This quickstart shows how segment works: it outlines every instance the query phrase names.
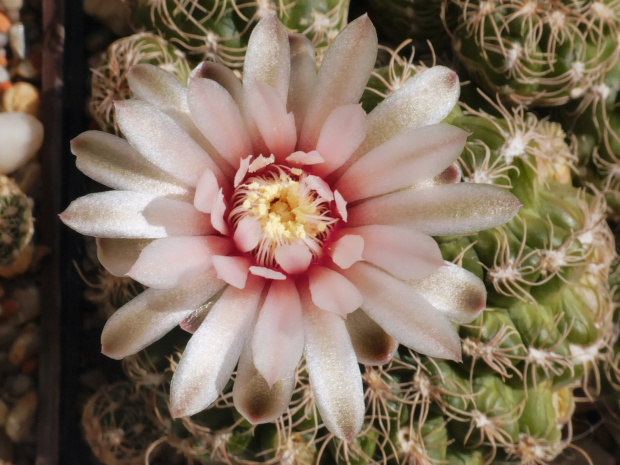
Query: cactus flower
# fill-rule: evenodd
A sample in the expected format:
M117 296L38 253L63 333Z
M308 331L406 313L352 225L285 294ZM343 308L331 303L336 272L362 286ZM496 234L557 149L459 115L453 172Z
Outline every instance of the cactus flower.
M274 15L257 24L249 41L242 81L220 64L204 63L193 72L187 88L168 72L148 64L131 67L128 78L135 99L115 103L117 122L126 139L94 131L82 134L71 143L80 171L115 190L87 195L72 202L60 218L78 232L96 237L100 262L113 274L131 277L150 288L119 309L107 322L102 335L103 353L116 359L138 352L178 325L193 333L171 382L171 407L174 417L196 414L216 400L237 366L233 395L236 408L253 424L276 419L288 405L293 393L295 368L304 355L315 400L325 425L338 437L351 441L362 428L365 406L359 363L378 365L388 362L400 343L431 356L457 360L461 357L460 339L450 320L467 323L485 307L485 286L476 276L444 260L432 236L468 233L501 225L513 217L522 204L506 190L490 185L461 183L457 161L468 133L441 123L458 100L459 84L456 74L444 67L431 68L413 78L367 115L358 103L376 59L377 40L374 28L366 15L352 22L340 33L327 52L317 74L313 47L305 37L288 33Z

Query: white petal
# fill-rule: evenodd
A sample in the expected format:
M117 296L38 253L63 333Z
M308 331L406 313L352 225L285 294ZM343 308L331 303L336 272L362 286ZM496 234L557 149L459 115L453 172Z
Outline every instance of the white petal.
M152 163L167 172L171 176L190 186L194 187L203 171L208 168L213 171L221 185L226 185L225 180L220 169L201 146L171 117L147 103L136 100L125 100L115 102L116 117L120 128L130 144Z
M246 216L240 220L236 227L233 238L236 245L241 252L248 252L254 249L259 243L262 233L262 228L259 222L254 217Z
M209 406L218 396L228 381L240 356L245 341L249 338L264 283L259 277L249 281L245 289L241 290L229 286L212 308L203 323L188 342L171 382L170 392L171 410L175 418L187 416L197 413Z
M245 116L248 130L251 138L255 153L268 154L268 150L258 130L254 118L249 116L247 111L250 99L256 91L254 87L258 81L273 87L282 102L286 102L290 77L290 49L286 31L275 15L270 15L259 22L253 30L248 45L244 66L243 80Z
M251 261L248 257L238 256L214 256L212 259L213 265L217 272L217 276L218 278L239 289L245 288Z
M273 281L262 306L257 320L252 341L252 349L254 356L254 364L267 382L271 388L278 380L294 378L295 370L303 353L304 339L301 302L295 283L291 278L283 281Z
M281 162L283 160L295 150L296 138L296 131L293 113L287 113L285 101L281 100L276 90L268 85L261 82L256 82L253 86L253 92L247 97L247 113L252 118L258 129L262 138L268 149L270 154L274 154L277 160Z
M304 121L298 148L305 151L309 151L316 148L320 132L325 122L334 109L341 106L358 103L363 93L376 59L377 49L377 38L375 29L366 14L350 23L335 39L327 51L321 65L316 86L310 100Z
M341 217L344 222L348 222L348 217L347 202L338 190L334 190L334 196L337 214Z
M361 375L354 350L343 320L339 315L321 310L313 304L307 291L301 293L304 320L305 342L304 352L311 385L315 400L324 423L333 434L346 441L351 441L357 436L363 424L365 407Z
M317 144L316 149L321 155L325 159L325 163L321 164L315 168L314 172L318 175L324 177L326 176L346 162L363 141L365 137L366 125L366 114L359 104L341 106L333 110L327 119L320 133Z
M126 239L104 238L96 238L97 254L97 258L107 271L113 275L119 277L124 276L135 263L143 249L154 240L150 239Z
M243 87L240 79L236 76L232 70L222 64L210 62L202 62L190 73L190 78L201 78L213 80L226 89L241 110L243 107Z
M417 74L398 90L389 96L370 113L367 118L367 133L361 153L365 153L404 131L408 129L440 123L450 112L457 103L460 92L459 79L455 72L443 66L436 66Z
M349 314L345 321L346 326L356 353L357 359L360 364L375 366L382 365L388 363L397 349L399 344L394 338L389 335L361 309L359 309Z
M287 276L282 273L266 267L258 266L250 266L249 271L256 276L260 276L267 279L274 280L285 280Z
M423 278L431 274L444 264L440 249L435 240L427 235L417 231L393 226L379 225L370 225L361 227L340 229L339 234L357 234L363 238L364 247L362 255L363 259L384 269L398 278L406 280Z
M429 235L436 236L462 234L467 234L495 227L507 222L518 212L522 205L516 197L507 190L493 185L464 183L439 185L421 189L407 190L390 194L369 200L349 209L348 225L353 226L375 224L399 225L412 228Z
M334 196L329 185L321 178L317 176L313 175L309 175L303 179L303 183L313 190L318 194L320 198L329 202L334 201Z
M298 244L286 244L278 246L274 253L275 260L284 271L290 274L296 274L304 272L308 267L312 260L312 254L306 245L297 243Z
M364 301L361 308L389 334L402 344L412 349L429 356L457 360L461 360L460 339L455 329L442 312L436 309L409 286L405 283L363 262L359 262L347 270L342 271L357 287L362 293Z
M446 262L444 266L428 277L410 282L410 286L436 308L441 311L450 319L462 323L468 323L475 319L486 306L486 289L483 282L474 274L450 262Z
M188 115L187 98L187 87L181 83L175 75L166 71L160 67L145 63L131 66L128 71L127 76L128 83L135 98L142 100L155 106L160 110L172 116Z
M308 272L309 288L312 298L313 303L319 308L345 316L360 307L362 303L362 296L356 287L340 273L322 266L312 266Z
M91 194L74 200L60 216L61 220L68 226L82 234L98 237L127 238L157 238L171 236L209 235L214 233L209 221L209 216L197 211L191 204L176 200L140 193L128 191L110 191Z
M115 312L107 322L102 333L102 352L111 358L120 359L133 354L141 350L159 339L200 306L206 302L222 289L225 284L216 278L215 272L212 270L193 279L174 289L166 290L148 289Z
M117 190L131 190L150 193L177 199L187 200L191 199L191 189L181 183L174 180L171 176L148 161L125 140L112 135L97 131L86 131L71 141L71 151L76 157L76 165L78 169L88 176L100 183Z
M275 88L282 102L286 102L290 77L290 48L287 33L279 19L274 15L270 15L259 22L253 30L250 37L246 54L243 74L244 78L243 82L246 102L253 89L254 82L261 82Z
M233 184L235 188L239 186L245 177L248 172L252 157L252 155L248 155L247 157L243 158L239 161L239 167L235 175Z
M218 197L220 190L217 180L213 172L209 170L205 170L198 181L193 202L196 209L205 213L211 213Z
M233 398L235 407L250 423L255 424L267 423L277 419L282 415L290 403L296 378L293 376L280 380L270 387L253 364L253 356L249 342L242 352L233 389Z
M237 105L230 94L220 85L214 81L206 79L191 79L188 94L189 106L194 123L228 163L236 168L240 158L245 157L253 152L250 139L246 129L244 121Z
M343 269L349 268L351 266L356 262L363 259L362 255L365 247L364 239L361 235L346 234L338 238L327 247L327 253L332 259L336 265Z
M299 166L306 165L313 165L326 162L325 161L318 151L314 150L309 152L297 151L293 153L285 159L288 162Z
M226 204L224 199L224 195L221 188L220 188L211 212L211 223L214 229L220 233L227 236L229 235L229 230L228 225L224 217L226 212Z
M137 261L129 271L127 275L146 286L161 289L168 289L177 286L183 282L207 271L212 266L211 257L215 255L229 254L233 247L231 241L225 238L214 236L194 236L192 237L168 237L155 240L143 249Z
M429 180L438 175L452 164L462 152L468 133L457 127L442 124L428 126L404 132L371 151L349 167L334 187L340 191L349 202L390 192Z
M309 39L305 35L289 33L289 38L291 61L291 69L290 82L288 91L287 110L294 114L298 137L299 137L310 98L311 98L317 79L317 70L314 47Z

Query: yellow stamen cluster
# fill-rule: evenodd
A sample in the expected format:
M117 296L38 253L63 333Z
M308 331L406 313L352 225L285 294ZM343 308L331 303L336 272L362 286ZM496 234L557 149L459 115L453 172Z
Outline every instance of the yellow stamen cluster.
M316 259L321 255L321 246L330 226L336 221L331 215L328 201L322 198L304 182L306 175L302 170L295 168L291 169L276 167L276 169L264 175L251 178L237 188L234 195L234 205L229 217L234 228L243 217L250 215L258 221L262 228L261 240L253 252L260 264L267 266L275 266L274 251L280 245L295 243L305 243Z

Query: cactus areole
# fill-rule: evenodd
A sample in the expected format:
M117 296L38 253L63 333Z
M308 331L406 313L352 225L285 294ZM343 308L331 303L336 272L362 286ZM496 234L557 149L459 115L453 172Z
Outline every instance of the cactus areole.
M108 321L102 335L103 353L117 360L144 348L178 325L193 333L171 382L171 409L176 417L196 414L215 401L237 366L233 395L236 408L252 423L268 422L280 416L292 397L295 368L304 355L315 401L326 426L338 437L351 441L361 429L364 415L364 398L358 362L377 366L390 360L399 343L430 356L460 360L460 339L451 321L470 322L485 306L485 286L475 275L444 261L433 236L469 233L501 225L514 216L522 204L504 188L461 182L457 161L467 137L466 131L441 123L458 100L459 84L456 74L445 67L434 67L416 76L367 115L358 103L375 62L378 42L374 28L366 15L352 22L334 39L317 74L314 50L307 37L287 33L276 16L268 16L255 27L248 46L242 82L221 64L203 63L191 74L188 89L168 72L149 64L131 67L128 81L136 99L116 102L116 119L125 139L92 130L80 135L71 143L80 170L115 191L91 194L73 201L60 218L74 230L96 237L100 262L113 274L132 277L150 288L118 310Z

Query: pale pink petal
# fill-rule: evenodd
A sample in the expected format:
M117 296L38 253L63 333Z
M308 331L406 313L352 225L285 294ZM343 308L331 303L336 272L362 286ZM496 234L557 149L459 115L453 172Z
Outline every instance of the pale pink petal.
M340 230L340 234L357 234L363 238L364 244L363 259L384 269L398 278L405 280L419 279L430 275L444 264L441 252L435 240L428 235L409 229L399 227L382 225L370 225L356 228L348 228Z
M363 15L350 23L335 39L327 51L321 65L314 91L310 97L298 148L305 151L309 151L316 148L320 133L326 120L333 110L340 106L358 103L363 93L371 72L375 65L377 50L377 38L375 30L367 15Z
M249 114L250 98L256 98L255 84L259 82L271 86L276 92L281 102L286 102L290 77L290 50L288 38L286 31L281 23L275 15L270 15L259 22L253 30L249 41L244 64L243 81L245 114L247 127L253 144L255 154L261 153L266 154L270 153L256 125L257 121Z
M366 114L359 104L340 106L332 111L321 130L316 149L321 155L325 159L325 163L321 164L315 168L314 172L322 177L326 176L346 162L349 158L360 145L365 138L366 126Z
M231 166L236 167L240 158L252 154L253 150L249 136L245 127L245 123L237 105L230 94L220 85L214 81L206 79L191 79L189 84L188 103L192 118L197 127Z
M313 190L316 191L320 198L327 201L331 201L335 199L332 191L330 187L324 180L317 176L313 175L309 175L303 179L303 183Z
M275 162L275 157L272 153L269 157L267 157L260 155L249 165L248 170L250 173L254 173L267 166Z
M173 289L167 290L148 289L115 312L106 323L102 333L102 352L111 358L120 359L133 354L141 350L162 337L197 308L209 300L221 290L225 283L217 279L214 271L211 270Z
M443 66L435 66L416 75L395 92L390 95L367 116L367 132L363 147L362 154L378 146L407 129L425 126L439 123L446 118L457 103L460 92L459 79L455 72Z
M120 128L130 144L152 163L187 185L196 186L199 178L205 169L211 169L219 180L221 186L225 184L225 180L220 169L200 145L186 132L177 123L173 118L158 110L150 104L136 100L125 100L115 102L116 117Z
M253 156L251 155L241 159L239 163L239 168L236 173L234 179L234 184L233 184L235 188L239 186L245 177L249 169L250 163Z
M87 195L74 200L59 217L68 226L82 234L98 237L124 238L133 239L178 236L209 235L214 233L209 221L209 216L197 211L190 203L131 191L109 191Z
M357 436L363 424L365 408L362 380L354 349L342 318L334 313L324 311L314 305L306 289L300 289L304 321L305 344L304 353L314 398L324 423L333 434L346 441L351 441Z
M337 214L341 217L344 222L347 222L348 219L347 202L338 190L334 190L334 196Z
M172 178L165 172L148 161L124 139L98 131L86 131L71 141L71 151L76 157L76 165L78 169L91 178L102 184L117 190L131 190L155 194L181 200L191 200L191 188Z
M243 87L240 80L231 69L221 64L207 61L200 64L191 72L190 79L195 78L202 78L212 80L216 82L226 89L241 110L243 106Z
M347 270L342 271L357 287L362 292L363 298L362 309L389 334L402 344L421 353L434 357L461 360L460 339L455 329L443 313L434 307L405 283L376 268L362 262L358 262Z
M375 366L383 365L389 362L396 351L398 347L399 343L389 335L366 314L361 308L349 314L345 321L346 326L356 353L358 362L361 364Z
M309 288L313 303L318 307L324 310L336 313L344 317L348 314L354 311L362 305L362 295L355 285L338 272L322 266L313 266L308 270Z
M309 39L305 35L289 33L289 38L291 58L291 71L287 103L287 110L294 113L298 137L299 137L310 98L312 95L317 78L317 70L314 47Z
M268 85L275 89L281 101L286 102L290 77L290 49L288 35L284 27L276 15L270 15L259 22L251 33L245 58L243 73L243 81L246 103L249 94L253 93L253 86L257 81Z
M325 161L318 151L314 150L309 152L297 151L293 153L285 159L288 162L299 166L304 165L313 165L321 163Z
M212 257L213 266L217 272L217 277L229 284L239 289L244 289L248 278L248 274L251 263L251 258L240 256L224 256L218 255Z
M228 239L216 236L193 236L189 237L168 237L155 240L144 248L138 259L129 271L127 275L146 286L161 289L166 289L178 286L181 283L207 271L212 265L211 259L213 255L220 255L229 253L233 248L232 242Z
M362 260L365 247L365 241L363 237L359 235L355 235L347 234L337 239L327 247L327 253L332 259L336 265L343 269L349 268L351 266L356 262Z
M201 176L198 181L194 198L194 205L197 210L206 213L211 213L217 199L220 189L216 178L212 171L207 169Z
M188 90L174 75L156 66L148 64L139 64L131 67L128 73L128 81L136 98L152 105L173 119L179 127L197 143L213 160L226 176L232 176L233 170L232 166L224 160L213 146L203 135L193 122L188 105Z
M134 264L145 247L153 241L152 239L127 239L105 238L96 238L97 254L97 258L107 271L116 276L120 277L125 275Z
M199 412L207 407L217 398L229 379L236 365L245 342L250 336L253 323L264 283L262 279L257 278L248 281L246 288L242 290L229 286L209 312L205 320L188 342L172 379L170 390L171 411L175 418L191 415Z
M255 424L267 423L277 419L283 414L291 401L295 380L294 376L279 380L274 385L270 387L254 365L251 343L247 343L241 355L233 389L233 399L235 407L250 423Z
M262 228L258 220L250 216L247 216L240 220L236 227L233 238L238 249L242 252L248 252L254 249L258 244L260 240L262 232Z
M247 103L247 111L249 115L254 121L270 153L275 155L277 161L281 161L287 156L295 150L296 138L296 132L293 113L287 113L285 102L280 99L276 90L268 85L261 82L256 82L253 86L254 91L248 96Z
M260 276L267 279L274 280L285 280L287 276L282 273L272 269L266 267L258 266L251 266L249 272L257 276Z
M371 151L349 167L334 186L351 202L361 199L391 192L429 180L438 175L452 164L461 155L468 133L454 126L439 124L406 131Z
M222 189L220 189L212 209L211 217L211 221L213 228L219 232L224 235L229 235L229 229L227 224L224 218L226 211L226 205L223 194Z
M486 289L483 282L477 276L461 267L446 261L445 265L441 267L431 275L422 279L416 280L409 283L413 289L449 318L460 323L468 323L475 319L486 306Z
M287 378L294 378L296 368L302 355L304 344L304 336L301 304L298 292L293 280L288 279L283 281L273 281L262 306L257 320L252 341L252 349L254 356L254 365L271 387L279 380Z
M279 266L286 272L290 274L296 274L304 272L310 264L313 256L308 247L304 244L285 244L277 247L274 253L275 259Z
M411 228L432 236L467 234L495 227L507 222L518 212L522 205L520 201L507 190L493 185L464 183L439 185L421 189L407 190L371 199L349 209L349 226L355 226L373 224L399 225Z
M188 113L187 100L187 89L174 74L170 73L159 67L145 63L131 66L127 73L127 81L134 97L149 103L155 106L159 109L172 116L177 116Z

